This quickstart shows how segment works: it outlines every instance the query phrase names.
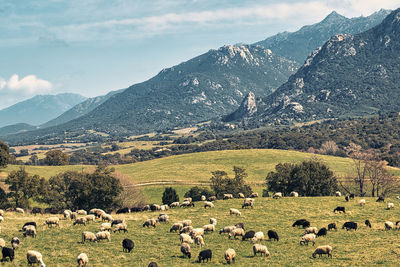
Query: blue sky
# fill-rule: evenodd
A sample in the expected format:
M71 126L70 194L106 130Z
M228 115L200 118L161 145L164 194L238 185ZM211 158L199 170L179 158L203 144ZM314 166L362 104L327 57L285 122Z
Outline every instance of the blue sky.
M347 17L366 16L382 8L394 9L400 6L400 0L331 0L315 1L272 0L268 1L242 0L129 0L0 0L0 109L37 94L52 94L64 92L79 93L87 97L101 95L113 90L124 88L152 77L164 68L173 66L209 50L228 44L255 42L282 31L294 31L304 25L316 23L334 10Z

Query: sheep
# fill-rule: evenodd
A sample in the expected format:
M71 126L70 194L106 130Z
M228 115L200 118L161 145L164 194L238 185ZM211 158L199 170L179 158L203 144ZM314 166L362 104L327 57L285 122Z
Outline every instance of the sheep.
M232 236L233 237L234 237L235 240L237 236L242 236L242 240L245 235L245 233L243 229L241 228L236 228L234 229L230 232L228 236L230 240Z
M205 210L207 207L212 208L214 208L215 207L213 203L208 201L206 201L205 200L204 205Z
M216 201L217 197L216 199L216 196L210 196L208 199L208 201Z
M81 209L79 210L77 210L77 214L80 215L85 215L86 217L87 213L85 210Z
M369 220L367 220L369 219L365 220L365 225L370 228L372 228L372 226Z
M264 240L264 236L263 232L256 232L254 236L251 240L251 243L254 244L256 242Z
M195 228L191 230L189 234L193 239L194 237L199 235L203 236L205 231L203 228Z
M345 196L345 201L348 202L349 202L349 197L347 196Z
M0 222L3 222L4 221L4 217L2 216L0 216Z
M28 266L34 263L40 263L41 265L41 267L45 267L45 265L42 258L42 254L36 251L32 250L28 250L27 255Z
M116 211L116 214L130 213L132 211L127 207L123 208L121 208Z
M238 196L238 198L245 198L244 194L243 193L239 193Z
M86 226L86 221L87 223L86 217L80 217L82 218L78 218L74 221L73 225L80 224L82 224Z
M166 203L165 205L161 205L160 208L161 211L165 211L169 209L169 207Z
M182 228L179 233L181 234L184 233L190 233L193 229L193 227L191 226L186 226Z
M157 220L159 221L157 222L169 222L169 216L166 214L160 214Z
M205 225L201 228L203 228L205 232L214 232L215 230L215 225L213 224L208 224L206 225Z
M111 222L113 221L113 217L109 214L103 213L101 216L102 221L106 221Z
M19 247L20 241L18 237L13 237L11 241L11 245L14 250L18 248Z
M102 223L100 226L100 231L111 231L111 223Z
M360 206L364 206L366 204L366 200L364 199L360 199L358 203Z
M243 205L242 203L242 208L249 207L254 208L254 199L250 198L246 198L244 201Z
M31 236L35 238L37 234L36 229L33 225L28 225L24 227L23 234L24 237L29 236Z
M219 234L224 233L229 233L237 227L235 226L227 226L225 227L221 229L220 228Z
M190 235L182 233L181 235L180 233L180 242L182 243L186 243L193 244L194 242Z
M123 251L124 252L128 252L129 254L134 247L134 242L130 239L125 239L122 241Z
M87 223L89 223L91 221L95 221L95 217L96 219L95 215L91 214L85 216Z
M150 210L153 211L160 211L161 210L161 206L157 204L151 204L150 206Z
M349 199L354 199L355 198L355 194L351 193L349 196Z
M224 254L224 257L228 264L231 264L231 262L234 262L236 257L236 253L234 249L229 248L229 249L226 250Z
M64 219L69 219L72 212L71 210L67 209L68 210L64 210L63 215L64 215Z
M184 257L187 256L190 260L191 256L191 252L190 245L186 243L182 243L181 246L181 252L183 253Z
M240 222L241 223L236 223L235 226L237 228L243 228L241 229L245 230L244 223Z
M304 219L300 219L296 221L295 221L292 226L292 227L299 226L303 226L301 227L306 228L310 226L310 222Z
M279 237L276 231L270 230L269 230L267 234L269 239L269 240L274 239L277 241L279 241Z
M312 242L314 247L316 240L316 235L314 234L308 234L304 235L301 239L300 244L301 245L307 244L307 246L309 242Z
M291 197L298 197L299 196L298 192L292 191L290 194Z
M96 234L96 241L106 239L109 241L111 241L111 237L110 232L106 231L101 231L97 233Z
M183 224L178 222L179 223L175 223L171 226L170 231L171 232L176 231L174 232L179 231L182 229L183 229Z
M192 198L190 197L186 198L185 199L184 197L183 202L192 202Z
M85 243L86 240L92 241L92 242L96 241L96 235L93 233L88 231L84 231L83 233L82 231L82 243Z
M325 228L321 228L316 235L318 237L322 236L326 236L327 234L327 229L324 227Z
M72 212L70 215L70 219L73 220L75 220L77 218L78 214L77 212Z
M18 213L24 213L24 210L21 208L17 208L14 210Z
M387 204L387 208L388 210L394 208L394 203L390 202Z
M117 225L118 224L125 223L125 219L115 219L117 220L113 220L111 224L111 226Z
M182 223L184 227L189 226L193 225L192 224L192 221L190 220L184 220L180 222Z
M143 223L143 227L146 227L147 225L148 229L151 225L152 226L155 228L157 223L157 220L153 219L149 219L147 220Z
M181 207L193 207L196 205L192 202L185 201L181 203L180 206Z
M325 246L319 246L317 247L312 255L313 258L316 258L317 253L318 254L320 258L323 254L327 254L329 258L330 256L332 259L332 247L328 245L323 245Z
M246 239L250 239L254 237L255 233L255 231L251 230L249 232L248 230L242 238L242 241L245 241Z
M2 247L2 258L1 262L6 261L7 256L9 258L11 262L14 260L15 254L14 249L6 247Z
M158 267L157 263L155 262L150 262L148 266L149 267Z
M78 255L77 259L78 267L86 266L87 265L89 261L88 257L86 253L82 253Z
M337 228L336 223L330 223L328 226L328 230L334 229L337 230Z
M121 224L117 224L114 229L113 232L115 233L116 231L120 232L121 231L128 232L127 225L126 223L119 223Z
M233 195L231 194L224 194L223 197L224 200L229 199L233 199Z
M278 192L273 195L273 199L278 199L283 197L282 193L280 192Z
M311 233L317 234L318 230L316 227L310 227L306 228L304 233L303 235Z
M58 226L59 228L59 223L60 221L58 217L51 217L47 218L44 224L45 225L47 225L49 227L53 225L57 226L56 227Z
M202 195L201 197L201 201L206 201L206 196Z
M335 193L336 197L341 197L341 195L342 195L340 191L336 191Z
M195 244L201 247L203 247L205 245L204 240L202 236L195 236L194 241Z
M2 238L0 238L0 248L5 247L5 240Z
M2 209L0 209L0 216L4 216L4 210Z
M179 207L180 205L180 203L178 202L174 202L170 204L171 209L172 208Z
M217 224L217 219L213 218L210 218L210 224L212 224L216 226Z
M253 252L255 257L257 254L258 253L264 254L265 258L266 257L270 256L270 252L268 250L266 246L259 244L254 244L253 247Z
M394 228L394 226L393 222L387 221L385 221L384 226L385 224L385 229L388 230L390 230Z
M230 215L234 215L241 216L241 212L239 210L232 208L230 210Z
M107 213L103 210L101 209L91 209L89 212L89 214L93 214L94 215L98 218L102 217L102 213L103 214Z
M339 214L340 212L347 213L345 211L345 207L337 206L339 207L336 207L333 211L334 213L338 212Z
M377 200L375 201L378 202L384 202L385 198L383 196L379 196Z
M212 251L209 249L206 250L204 250L199 253L198 260L199 263L203 262L203 264L206 259L208 263L208 259L209 260L211 261L212 257Z
M250 196L250 198L258 198L259 196L260 195L256 192L253 192Z
M351 221L349 222L345 222L342 227L342 229L345 229L345 227L347 231L352 229L357 230L357 223Z

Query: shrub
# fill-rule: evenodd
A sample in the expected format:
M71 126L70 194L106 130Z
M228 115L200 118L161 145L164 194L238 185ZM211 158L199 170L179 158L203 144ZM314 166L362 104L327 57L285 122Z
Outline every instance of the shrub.
M248 176L245 169L238 167L234 166L233 169L235 176L234 178L229 178L226 172L222 171L218 171L212 172L211 183L211 187L215 193L215 194L219 199L223 197L224 194L232 194L236 196L240 193L247 195L249 195L253 192L250 186L245 184L245 179Z
M169 205L174 202L179 202L179 198L178 194L177 194L175 189L171 187L166 187L163 193L162 199L162 203L165 204Z
M207 188L201 188L197 186L190 188L190 190L189 191L185 193L184 197L186 198L191 197L193 201L200 201L202 195L206 196L206 198L207 198L214 195L214 192L211 190Z

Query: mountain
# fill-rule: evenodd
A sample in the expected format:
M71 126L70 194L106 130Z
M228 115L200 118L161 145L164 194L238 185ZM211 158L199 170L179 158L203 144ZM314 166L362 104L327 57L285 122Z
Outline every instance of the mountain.
M258 111L253 115L252 123L258 125L265 125L265 123L284 124L331 118L338 118L360 116L391 112L400 112L400 92L400 8L384 18L383 22L370 30L356 35L346 34L339 34L332 37L320 48L314 51L301 68L273 93L257 104Z
M122 90L112 91L105 95L86 99L86 100L74 106L70 109L66 111L56 118L53 119L41 125L40 124L40 128L44 128L62 124L82 116L90 112L110 98L112 96L123 91L125 89L120 89Z
M29 131L37 129L37 127L24 123L17 123L19 124L15 124L6 126L0 128L0 136L3 136L16 133Z
M365 31L379 24L392 11L382 9L367 17L347 18L339 14L334 11L319 23L302 27L301 29L295 32L283 32L256 43L270 49L274 53L283 57L303 63L313 50L322 45L332 36L338 34L343 34L347 33L352 34L357 34Z
M223 121L227 122L232 121L243 119L247 117L251 117L256 111L257 113L257 107L256 98L253 92L249 92L243 100L239 108L232 113L224 117L223 116Z
M120 135L141 134L156 131L161 131L190 125L232 112L239 106L243 97L251 91L260 96L265 96L272 92L297 70L298 64L271 53L271 51L260 46L246 45L239 46L226 46L213 50L173 67L163 70L150 80L131 86L121 93L113 95L109 99L87 114L64 124L15 136L8 136L5 140L16 142L22 140L45 140L49 142L54 139L80 135L94 132L109 135Z
M87 99L79 94L65 93L64 94L50 95L38 95L27 100L15 104L7 108L0 110L0 127L21 123L26 123L32 125L39 125L58 116L75 105Z

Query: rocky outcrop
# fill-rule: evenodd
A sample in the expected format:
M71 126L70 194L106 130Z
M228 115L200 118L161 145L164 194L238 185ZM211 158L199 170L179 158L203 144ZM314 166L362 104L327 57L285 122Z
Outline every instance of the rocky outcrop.
M252 116L256 111L257 113L257 107L256 100L255 96L253 92L249 92L243 100L240 106L237 110L223 118L223 121L228 122L233 121L240 120L244 118Z

